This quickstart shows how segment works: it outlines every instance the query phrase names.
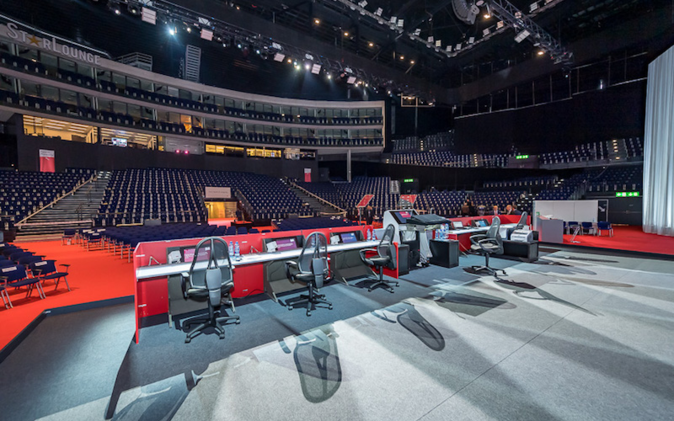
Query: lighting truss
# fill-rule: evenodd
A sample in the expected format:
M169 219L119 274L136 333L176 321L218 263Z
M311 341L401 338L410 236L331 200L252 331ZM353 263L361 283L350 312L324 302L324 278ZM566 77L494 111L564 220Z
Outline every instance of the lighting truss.
M494 16L498 18L498 23L492 30L488 28L483 31L483 37L479 40L475 40L463 49L464 51L481 43L510 27L521 33L524 29L532 35L528 38L534 43L538 43L540 47L546 50L556 63L569 64L573 58L573 54L569 52L556 40L530 18L558 4L564 0L536 0L536 7L532 8L529 17L506 0L489 0L485 2L490 8ZM403 28L396 25L394 20L389 21L378 13L372 13L350 0L333 0L354 10L358 10L360 14L370 17L382 25L389 28L400 36L406 34L412 40L423 44L437 53L449 57L457 57L462 50L460 44L452 52L449 48L444 50L439 46L421 37L418 28L409 28L415 32L405 32ZM538 6L538 2L543 2L544 6Z
M507 0L490 0L489 3L493 14L508 26L514 29L518 34L516 41L521 42L525 37L534 43L537 44L551 56L555 63L560 63L569 64L573 58L573 53L568 51L554 38L525 14L518 9ZM521 34L527 34L523 38Z
M382 78L336 60L321 56L288 44L277 41L254 32L198 13L165 0L126 0L127 4L132 7L142 7L143 20L152 24L170 23L177 24L181 22L188 28L196 29L203 34L211 35L213 41L225 43L229 40L229 45L247 44L254 50L264 51L276 61L281 61L285 58L306 59L312 61L312 73L323 71L327 73L335 73L342 72L346 68L350 68L352 73L360 80L364 80L372 86L385 86L394 89L404 89L410 92L418 92L415 89L402 85L387 78ZM152 16L151 20L144 19L145 15Z

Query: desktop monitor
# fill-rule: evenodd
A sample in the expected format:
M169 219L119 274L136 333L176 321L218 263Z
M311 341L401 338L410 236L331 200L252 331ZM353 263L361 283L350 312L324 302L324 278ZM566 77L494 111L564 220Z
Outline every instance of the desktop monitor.
M460 221L453 221L452 224L453 228L463 228L463 223Z
M297 247L296 239L293 237L289 237L291 238L283 238L275 239L277 252L278 251L283 251L296 249Z
M488 225L488 224L487 220L481 219L479 220L477 220L476 223L478 227L487 227Z
M190 246L188 247L181 248L182 260L185 263L192 263L196 246ZM202 247L199 251L199 253L197 257L197 261L207 261L210 256L210 247Z
M342 243L353 243L358 241L358 240L355 233L354 232L350 232L348 233L341 233L340 236Z

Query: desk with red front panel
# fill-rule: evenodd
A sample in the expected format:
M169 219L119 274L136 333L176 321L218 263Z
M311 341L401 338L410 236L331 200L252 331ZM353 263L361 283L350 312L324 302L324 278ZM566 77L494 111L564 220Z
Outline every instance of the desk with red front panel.
M136 275L135 307L136 325L136 342L139 342L139 329L147 318L167 314L169 310L168 276L180 274L189 270L190 263L167 264L167 249L172 248L196 245L202 238L189 239L139 243L134 252L134 267ZM233 261L234 288L232 292L233 299L265 293L263 273L265 262L276 260L288 260L298 257L301 249L271 253L259 253L263 248L263 239L289 237L300 235L305 237L316 231L324 233L329 239L331 233L360 231L365 233L369 226L358 226L295 231L278 231L265 233L226 236L221 238L226 241L239 242L242 261ZM375 240L348 244L329 245L327 250L330 254L353 249L375 247L379 242ZM398 269L384 272L389 276L398 277ZM150 257L160 264L151 267Z

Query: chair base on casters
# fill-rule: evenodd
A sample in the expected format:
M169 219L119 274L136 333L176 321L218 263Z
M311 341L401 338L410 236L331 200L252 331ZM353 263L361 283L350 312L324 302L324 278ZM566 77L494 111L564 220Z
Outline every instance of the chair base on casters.
M507 275L507 274L504 269L499 269L493 268L489 266L489 254L484 254L485 258L485 265L481 266L479 266L475 265L471 266L471 270L475 272L485 271L491 275L498 277L498 272L502 272L504 276Z
M199 325L191 330L186 334L185 343L190 343L192 339L200 334L204 330L209 327L213 327L218 334L220 340L225 338L225 333L224 328L221 323L224 323L231 320L234 320L236 324L240 324L240 318L238 315L230 316L215 317L215 313L220 313L220 310L216 311L209 305L209 315L206 317L199 317L187 320L183 324L183 326L188 326L196 323L200 323Z
M308 294L303 294L299 296L297 300L296 300L291 303L286 302L286 307L287 305L289 311L294 309L294 307L302 304L306 304L306 315L311 317L311 311L317 308L316 305L319 304L323 304L327 305L329 310L333 309L332 303L327 301L324 294L318 294L314 292L313 286L310 282L308 286L309 291Z
M375 279L369 278L365 282L375 282L368 287L368 292L370 292L377 288L381 288L386 290L391 293L395 293L392 285L399 287L399 281L390 281L384 280L383 275L383 265L379 269L379 277Z

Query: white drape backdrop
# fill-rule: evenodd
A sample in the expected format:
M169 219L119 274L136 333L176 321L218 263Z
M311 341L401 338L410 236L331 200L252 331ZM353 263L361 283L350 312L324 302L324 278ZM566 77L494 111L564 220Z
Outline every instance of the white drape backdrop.
M674 47L672 47L650 64L648 70L644 144L643 216L643 232L674 236Z

